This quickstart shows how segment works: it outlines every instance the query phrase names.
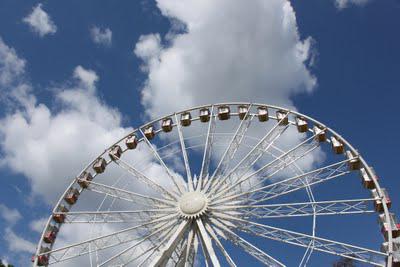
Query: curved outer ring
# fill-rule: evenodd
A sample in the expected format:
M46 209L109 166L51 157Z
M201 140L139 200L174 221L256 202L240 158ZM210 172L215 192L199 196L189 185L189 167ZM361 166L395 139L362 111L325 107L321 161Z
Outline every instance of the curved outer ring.
M229 105L227 106L251 105L256 108L260 106L270 108L276 110L282 110L295 115L303 117L314 124L322 127L340 140L345 145L346 145L353 154L358 156L361 163L364 168L373 181L379 197L384 199L385 197L381 188L369 165L353 146L345 139L335 131L325 125L317 120L298 112L277 106L257 103L241 102L226 102L224 103L218 103L198 106L183 110L160 117L142 125L117 141L106 149L97 157L86 166L80 173L81 173L87 170L93 165L97 158L104 156L113 146L118 144L128 137L130 135L136 133L139 129L143 129L148 126L152 125L156 122L158 122L165 118L173 116L176 114L180 114L184 112L188 112L201 109L202 108L209 108L216 106ZM393 253L392 225L389 222L388 227L388 252L387 267L392 267ZM36 256L40 254L40 250L45 232L52 219L52 215L50 215L45 226L40 238L35 255ZM56 208L61 204L64 196L71 187L76 183L76 179L73 180L61 196L54 208L52 213L56 212ZM386 221L390 221L389 213L389 209L387 206L386 201L382 201ZM36 257L33 266L37 266L38 257ZM289 121L290 125L294 123ZM197 119L195 117L192 121ZM50 247L54 246L52 243Z

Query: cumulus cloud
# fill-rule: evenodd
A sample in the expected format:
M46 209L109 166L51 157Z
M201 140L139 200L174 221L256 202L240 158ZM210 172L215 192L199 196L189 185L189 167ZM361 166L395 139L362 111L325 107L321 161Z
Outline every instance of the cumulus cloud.
M54 99L59 108L55 110L37 100L29 83L22 76L24 72L23 65L13 49L9 48L4 42L0 42L0 48L8 53L0 53L0 66L9 66L0 72L0 77L7 75L7 71L14 66L19 66L19 76L15 72L13 77L7 78L7 83L12 85L2 87L2 92L9 91L18 108L7 114L1 119L0 134L0 144L2 152L1 165L6 166L15 172L24 174L31 182L33 194L44 196L45 200L52 201L81 169L85 163L91 160L105 148L130 130L121 126L121 114L115 109L107 105L97 96L96 87L96 82L99 78L96 73L81 66L77 66L73 72L73 78L57 88L51 88L55 93ZM9 59L11 55L18 64L11 64Z
M36 244L25 239L16 234L11 228L6 228L5 231L4 239L5 239L8 245L9 250L15 252L13 253L20 252L24 252L33 253L35 250Z
M34 232L40 233L42 232L48 220L48 218L41 218L30 222L29 226L31 230L36 231Z
M336 7L339 9L343 9L349 7L351 5L363 6L364 5L368 2L370 1L368 0L335 0Z
M14 81L16 77L21 75L24 71L25 65L25 61L17 56L15 50L7 46L4 42L0 36L0 88L7 86L13 81Z
M92 40L94 43L106 46L110 46L112 43L112 31L108 28L106 28L102 29L96 26L95 26L90 29L90 32Z
M39 102L34 93L34 89L24 77L24 71L14 77L9 86L1 88L2 92L10 92L9 98L17 105L0 119L0 147L1 151L0 166L8 168L17 173L22 174L30 181L33 196L39 196L51 205L86 164L92 160L106 148L132 130L132 128L122 126L122 116L118 110L109 106L101 100L97 93L96 83L100 78L95 71L78 66L73 71L71 79L56 87L49 88L54 94L54 107ZM154 162L150 149L145 146L139 146L135 153L124 156L125 160L129 160L133 164L141 163L136 167L157 179L165 186L170 186L164 170L158 163ZM106 175L101 175L95 180L107 183L115 183L113 179L106 178L122 176L121 169L116 170L110 166ZM150 194L155 192L146 191L142 183L131 184L133 190ZM92 197L83 208L94 208L88 205L93 203ZM15 52L5 44L1 45L14 52L13 56L18 57ZM126 180L131 181L133 177L127 177ZM5 58L1 57L0 62L4 62ZM41 228L32 225L33 229Z
M169 18L173 26L168 34L162 38L158 32L141 36L136 44L134 52L143 62L142 69L147 75L142 91L142 104L148 117L153 118L186 108L204 104L226 102L249 102L264 103L282 106L295 110L292 99L296 94L313 92L317 85L317 80L310 70L317 54L314 47L315 41L312 37L300 38L294 10L289 1L285 0L238 2L233 5L231 1L226 0L212 1L184 1L158 0L157 5L163 15ZM293 145L299 143L303 137L289 130L281 143ZM300 165L305 169L312 167L322 155L319 150ZM263 137L265 129L252 129L251 136ZM230 123L224 123L222 132L234 131ZM214 154L214 161L218 160L224 148ZM198 130L192 127L190 131L194 134Z
M62 188L77 174L84 163L95 157L103 148L128 131L120 126L121 116L118 111L102 103L93 90L93 83L88 83L84 76L78 76L75 86L71 88L59 88L55 97L58 104L63 108L57 112L52 112L48 106L37 102L33 95L32 101L22 109L8 115L1 120L0 132L2 137L1 145L5 155L2 161L13 170L23 174L31 180L33 192L43 194L47 200L53 199L55 195L59 195ZM75 70L75 74L79 73L79 67Z
M0 217L1 217L8 223L12 225L22 218L22 217L19 211L15 209L11 209L6 206L7 205L1 204L0 205Z
M57 30L57 27L50 17L42 8L42 4L38 4L27 17L23 18L23 21L29 25L32 31L36 33L41 37L43 37L48 34L55 34Z
M300 39L295 14L290 2L286 0L239 2L232 5L231 1L191 1L187 2L158 0L157 4L162 13L173 21L179 21L185 27L173 27L163 43L158 33L141 36L134 51L137 56L143 60L143 69L149 74L142 91L142 101L147 113L151 117L194 105L227 101L250 101L270 103L292 107L291 97L296 93L313 91L317 82L307 66L312 55L312 37Z

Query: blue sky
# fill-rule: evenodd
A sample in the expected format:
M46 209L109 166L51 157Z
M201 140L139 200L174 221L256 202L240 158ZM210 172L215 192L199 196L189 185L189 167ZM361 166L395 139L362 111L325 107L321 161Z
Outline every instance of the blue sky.
M19 266L28 265L32 244L37 242L39 234L35 229L35 222L49 215L53 203L73 176L111 142L151 118L193 105L224 101L250 101L280 105L295 109L321 121L337 131L350 141L376 170L383 186L389 189L395 214L400 212L400 182L397 171L399 142L398 135L398 107L400 76L400 37L398 33L400 4L399 0L299 1L274 0L269 2L257 1L254 5L224 1L201 5L195 0L184 6L175 1L91 1L24 1L0 0L0 7L0 162L0 229L3 240L0 244L0 256ZM69 126L74 130L81 126L88 130L84 133L68 132ZM18 118L26 118L26 124L18 123ZM92 141L81 141L96 135ZM76 155L82 145L85 151Z

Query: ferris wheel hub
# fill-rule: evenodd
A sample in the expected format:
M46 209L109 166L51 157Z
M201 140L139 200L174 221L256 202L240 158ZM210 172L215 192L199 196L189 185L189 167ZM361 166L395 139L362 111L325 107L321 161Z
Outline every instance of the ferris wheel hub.
M207 207L208 200L204 194L200 192L195 191L193 192L185 192L179 200L179 209L182 216L186 218L195 218L200 216L206 211Z

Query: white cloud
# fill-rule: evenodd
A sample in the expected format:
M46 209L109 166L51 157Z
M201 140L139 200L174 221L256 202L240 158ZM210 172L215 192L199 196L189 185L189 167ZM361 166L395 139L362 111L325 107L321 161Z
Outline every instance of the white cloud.
M10 224L13 225L19 220L22 218L22 217L19 211L15 209L11 209L4 205L5 204L0 204L0 217L1 217Z
M36 244L25 239L16 234L12 229L6 227L5 231L4 240L7 242L9 251L13 251L14 253L19 252L24 252L33 253L35 250Z
M94 43L99 44L106 46L110 46L112 43L112 31L108 28L102 29L96 26L95 26L90 29L90 31L91 37Z
M31 29L42 37L48 34L52 34L56 33L57 29L57 27L50 17L42 8L42 4L38 4L37 6L33 8L32 12L28 16L23 19L23 21L29 25Z
M19 76L23 73L25 65L25 61L19 58L18 57L14 49L8 47L0 37L0 88L8 86L11 82L15 80L15 77Z
M121 126L122 116L117 109L112 108L102 101L97 95L96 83L100 79L94 71L78 65L74 70L71 80L56 88L50 88L54 95L54 100L57 107L54 111L50 106L39 102L34 94L34 90L23 77L24 72L14 78L13 85L6 89L13 93L9 96L17 105L0 120L0 146L2 154L0 161L0 166L8 168L27 177L31 184L33 196L40 196L49 204L54 203L72 180L88 162L92 160L106 148L133 129ZM131 159L133 163L141 161L140 168L145 168L165 185L165 173L159 164L153 162L147 147L141 145L132 156L127 155L123 158ZM108 175L98 177L97 179L104 180L113 175L113 169L109 167ZM133 188L144 191L143 186L134 184ZM4 57L0 57L0 63L4 61ZM114 181L102 181L111 184ZM85 204L99 204L90 202Z
M84 164L101 152L105 147L127 132L125 128L121 127L121 116L118 111L101 102L91 87L91 83L84 79L87 76L80 76L73 88L59 88L56 94L56 100L62 108L57 112L52 112L48 106L37 102L33 95L29 96L34 99L25 108L7 116L1 120L0 132L2 137L1 145L5 155L2 161L13 170L23 174L31 180L33 192L43 195L47 201L55 198L80 170ZM76 67L75 73L79 72L80 67Z
M315 41L310 37L301 40L297 25L295 13L289 1L285 0L273 0L269 1L259 0L233 3L227 0L213 1L198 1L158 0L157 4L163 15L168 17L174 26L163 40L158 33L141 36L136 45L134 52L143 62L142 70L148 74L142 90L142 102L147 116L153 118L186 108L203 104L225 102L252 102L272 104L296 110L291 98L298 93L310 93L316 88L317 80L310 70L316 55L313 45ZM322 152L318 150L298 164L305 170L315 165L322 156ZM304 137L290 130L282 137L283 141L278 144L298 144ZM253 129L250 135L261 137L266 133L261 129ZM190 129L192 136L196 136L198 130L193 125ZM222 151L216 151L213 156L217 163ZM232 128L225 122L223 132L229 132ZM240 151L236 157L238 160L245 151Z
M84 87L87 88L93 92L94 89L95 91L95 84L99 79L99 78L96 73L92 70L89 70L85 69L81 66L77 66L75 69L73 74L74 78L81 82Z
M48 219L46 216L45 218L41 218L30 222L32 223L29 224L31 230L32 230L38 233L42 233L43 230L48 220Z
M64 83L68 85L52 88L55 93L55 100L59 108L55 111L43 103L39 103L33 93L33 89L23 77L23 65L20 69L20 75L15 74L11 81L14 85L6 89L11 92L13 100L17 103L17 107L1 119L0 134L0 144L3 156L0 160L0 165L8 167L15 172L24 174L31 182L33 194L42 196L49 202L53 201L66 187L74 176L78 174L83 166L112 143L130 130L121 126L121 114L115 109L104 104L97 95L95 83L99 79L94 71L85 69L81 66L75 67L72 80ZM22 62L11 48L0 42L2 50L11 51L15 62ZM4 53L0 53L0 66L6 65L8 57ZM7 75L1 70L0 77Z
M365 5L370 0L335 0L336 7L339 9L343 9L348 7L352 4L354 5L361 6Z
M298 92L311 92L316 86L316 79L309 71L306 64L312 55L312 38L301 40L299 35L294 11L289 1L282 0L239 2L232 5L231 1L189 1L189 2L158 0L157 4L163 14L172 20L178 20L187 26L185 32L170 32L167 37L168 45L163 45L158 34L152 34L141 37L136 45L135 54L144 61L144 70L148 72L148 78L142 91L142 103L151 117L199 104L229 101L249 101L262 102L293 107L291 97Z
M150 34L148 35L144 35L140 36L139 41L136 46L134 52L142 58L147 59L158 57L158 56L161 51L161 47L160 43L161 39L159 34Z

